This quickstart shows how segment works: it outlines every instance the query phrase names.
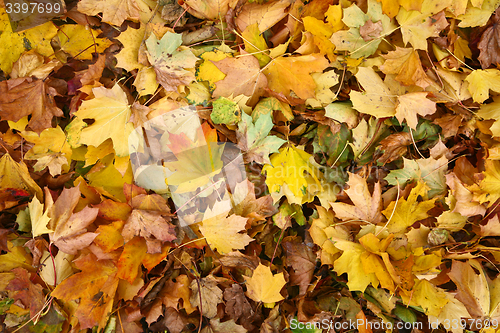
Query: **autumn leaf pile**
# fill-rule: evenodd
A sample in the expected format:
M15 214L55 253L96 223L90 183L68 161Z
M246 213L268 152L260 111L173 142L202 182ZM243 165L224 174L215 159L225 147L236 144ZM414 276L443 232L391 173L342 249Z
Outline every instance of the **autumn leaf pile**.
M110 0L68 1L65 13L24 31L14 31L0 1L0 323L4 332L283 332L307 332L290 325L298 322L359 323L359 332L376 332L373 323L421 323L420 332L431 328L458 333L469 331L495 332L500 324L500 69L500 13L498 0L340 0L238 0ZM167 136L155 127L146 148L162 153L151 168L139 173L131 162L149 163L144 151L131 151L128 140L151 122L179 111L190 110L201 125ZM222 198L215 195L225 149L230 146L242 153L246 176L238 180ZM198 219L186 226L179 214L188 208ZM185 206L174 203L176 195L185 199ZM151 180L160 173L160 185Z

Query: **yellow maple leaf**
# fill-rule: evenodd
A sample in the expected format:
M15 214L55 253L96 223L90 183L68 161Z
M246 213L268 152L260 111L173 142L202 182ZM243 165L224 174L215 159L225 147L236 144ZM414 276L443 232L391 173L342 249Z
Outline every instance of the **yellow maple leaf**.
M322 72L328 65L328 61L323 55L317 54L311 54L303 56L283 57L275 59L267 65L263 73L267 76L269 88L274 91L289 96L292 92L301 99L314 98L315 94L316 85L310 74L314 72Z
M330 204L337 217L343 220L358 220L367 221L375 224L382 221L383 218L381 214L382 203L381 198L381 190L380 183L377 182L374 187L373 194L372 196L370 193L365 179L358 175L353 173L349 173L349 180L347 183L350 188L345 191L355 206L344 203L335 202Z
M500 197L500 161L494 161L486 158L485 163L484 179L480 182L479 186L480 190L476 192L474 199L481 203L489 202L488 207L494 204ZM474 186L469 189L473 189L476 187Z
M427 50L427 39L430 37L438 37L440 32L450 24L447 21L443 10L452 4L453 0L433 1L426 0L422 4L421 10L411 10L409 11L404 8L401 8L396 18L401 27L401 31L404 43L409 43L416 49Z
M229 55L219 50L214 50L216 51L205 52L199 56L204 60L198 67L196 74L197 81L207 81L209 85L210 90L215 90L215 83L223 79L226 75L216 67L213 62L216 62L224 59Z
M295 147L281 148L279 153L273 154L270 158L271 164L266 164L261 171L266 174L266 183L269 187L274 200L277 201L285 193L290 203L294 203L301 204L312 201L314 194L323 190L319 180L320 172L309 160L312 156L306 152Z
M386 60L380 68L381 71L386 74L396 74L396 80L405 85L417 85L425 89L430 83L428 78L423 68L417 51L411 48L406 48L396 47L396 51L391 51L386 55L382 55Z
M52 206L51 200L50 199L44 213L44 206L35 196L29 204L28 204L32 229L32 234L33 238L34 238L40 235L50 233L54 231L46 227L50 219L48 216L49 211ZM47 196L50 197L50 194Z
M334 270L339 274L348 273L348 285L350 292L355 290L364 291L370 283L375 287L379 285L392 291L394 291L395 282L400 284L400 280L395 271L389 259L389 255L385 252L388 246L393 239L393 235L381 240L377 238L374 234L370 233L360 238L360 244L345 240L340 240L334 239L334 246L343 251L340 258L335 261L334 266Z
M208 243L213 250L217 249L221 254L225 254L237 249L243 250L253 239L245 233L240 233L241 231L245 231L245 226L248 219L237 215L233 214L228 217L224 217L220 215L214 215L210 209L208 209L204 216L204 218L199 228Z
M130 19L134 21L138 21L140 17L139 14L140 10L135 0L121 0L103 1L83 0L78 3L77 8L79 12L92 16L102 12L102 21L113 25L120 26L125 20Z
M435 113L436 111L436 103L426 98L428 94L427 92L413 92L398 97L398 105L396 108L396 117L401 124L405 118L409 127L415 130L418 124L417 113L423 116Z
M361 112L372 115L378 118L388 117L392 117L395 113L396 100L392 92L377 73L370 67L360 67L357 74L355 75L357 79L366 92L351 91L351 100L355 109Z
M94 99L83 101L79 109L74 115L77 118L65 129L68 133L68 137L74 136L67 141L80 145L82 144L91 145L97 147L110 137L117 155L121 157L129 155L128 148L128 136L133 130L133 124L129 122L131 114L131 109L126 94L117 83L113 88L109 89L102 87L93 88ZM88 126L82 119L92 119L96 121Z
M117 63L117 67L123 68L130 72L135 69L139 69L143 67L143 64L140 63L138 59L139 49L142 43L146 29L144 25L140 25L139 29L134 29L130 27L125 31L120 34L116 39L120 41L124 46L122 50L116 55Z
M4 71L7 74L11 72L13 63L17 61L19 57L24 51L32 49L37 51L40 54L47 57L51 56L54 52L49 41L57 34L57 28L52 22L48 22L42 25L20 32L13 32L8 16L3 6L0 9L0 45L3 45L0 49L0 70Z
M322 54L326 54L331 61L335 61L335 56L333 53L335 46L329 39L335 31L334 27L330 23L326 23L314 17L310 16L307 16L302 18L304 25L304 29L314 35L314 40L321 53Z
M43 193L41 189L36 182L32 179L28 169L24 162L17 163L10 155L11 154L5 153L0 159L0 190L10 188L23 189L31 193L36 195L39 200L43 200Z
M333 265L334 262L338 257L341 251L335 247L331 238L348 240L350 236L349 230L343 225L335 225L334 214L330 211L321 206L316 206L319 217L313 220L309 232L315 244L321 247L321 262L324 264L329 264Z
M423 182L419 181L416 187L412 189L407 199L400 199L397 201L392 201L386 209L382 213L390 220L386 227L390 233L400 233L405 231L407 227L420 220L427 218L428 216L427 212L434 207L434 203L437 199L437 197L430 200L425 200L419 203L417 200L419 196L426 198L427 196L428 187Z
M259 263L259 265L253 272L252 277L245 276L247 289L246 294L248 297L257 302L272 303L283 300L284 298L280 293L281 289L285 286L286 282L283 273L273 275L270 268Z
M492 103L486 104L481 105L479 110L476 115L484 119L493 119L494 121L489 130L491 131L492 135L496 137L500 137L500 97L494 97Z
M64 164L67 166L69 161L71 161L72 149L66 141L66 135L58 125L56 128L48 128L42 131L39 137L37 133L29 131L30 132L23 131L21 134L27 141L36 144L26 154L24 158L30 160L38 160L34 167L35 171L43 170L47 166L51 175L54 176L61 174L61 168Z
M67 25L60 26L57 34L61 48L61 50L66 52L72 56L82 60L91 60L93 52L101 53L113 43L106 38L96 38L102 31L98 29L89 29L85 26L76 24L65 24Z
M269 54L267 43L258 26L257 22L246 27L246 29L242 32L242 36L245 44L245 51L249 53L254 55L258 60L260 66L264 66L272 60Z
M500 92L500 71L497 69L488 69L482 70L478 69L469 74L465 80L470 84L468 88L472 95L474 102L481 103L489 98L489 90Z
M400 294L405 304L422 307L427 315L432 316L439 316L445 306L449 301L447 296L443 289L436 287L430 282L424 279L417 281L411 291L402 290Z

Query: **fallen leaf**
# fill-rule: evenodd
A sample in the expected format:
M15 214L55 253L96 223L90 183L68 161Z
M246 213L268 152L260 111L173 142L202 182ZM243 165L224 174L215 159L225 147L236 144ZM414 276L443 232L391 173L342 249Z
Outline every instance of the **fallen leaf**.
M418 52L411 48L406 48L396 47L396 51L391 51L386 55L382 55L386 59L380 70L386 74L396 74L396 80L407 86L412 85L416 85L425 88L431 83L422 66Z
M313 276L314 270L316 266L316 259L311 248L304 244L293 240L283 240L282 243L286 251L287 259L287 264L292 267L292 271L290 273L290 284L299 286L299 295L305 295L308 289Z
M371 196L365 179L358 175L353 173L349 173L349 180L347 183L350 188L345 191L355 206L344 203L338 203L336 202L330 203L335 214L335 216L343 220L356 220L367 221L375 224L381 222L383 218L381 214L382 203L381 198L381 192L380 183L376 183Z
M224 298L226 306L226 312L230 318L236 321L241 318L247 318L254 315L254 312L250 304L244 294L243 290L241 286L237 284L233 284L230 288L226 288L224 291Z
M30 276L29 272L25 269L21 268L15 268L11 271L16 274L16 277L10 281L5 290L15 291L14 295L14 299L21 301L25 307L29 308L30 312L30 317L34 319L37 313L43 309L45 302L45 298L42 286L35 284L30 280Z
M469 84L468 89L472 95L474 102L482 103L489 98L489 90L500 92L500 71L496 69L490 69L482 70L478 69L471 72L465 79Z
M275 203L281 196L286 195L290 203L302 204L311 201L313 195L323 190L319 178L321 175L319 171L313 164L309 162L310 155L304 151L294 147L281 148L279 153L273 154L270 159L271 163L264 166L262 172L267 174L266 183L269 187Z
M466 306L467 310L473 318L500 318L498 290L499 292L499 279L490 280L485 274L481 265L477 260L471 259L466 262L453 261L451 271L447 274L457 286L458 291L456 298Z
M387 219L390 219L386 227L389 232L394 233L400 233L405 231L407 227L411 226L416 222L424 219L430 216L426 213L434 207L437 197L426 201L425 199L421 202L417 201L418 197L426 198L427 189L424 183L420 182L411 191L407 199L401 199L397 201L392 201L382 213L386 216Z
M41 189L35 181L31 177L28 170L27 166L23 162L19 163L13 160L9 153L5 153L0 159L0 189L7 189L12 188L25 190L32 194L35 194L39 200L43 200L43 193Z
M270 63L264 71L268 81L268 85L270 89L278 93L282 93L289 97L292 91L301 99L313 98L315 94L316 85L310 74L314 72L322 72L328 65L328 61L321 54L311 54L309 55L294 57L281 57L274 60Z
M102 87L93 88L94 99L83 101L78 111L74 113L75 119L66 128L68 135L68 142L73 145L79 145L83 144L90 145L97 147L102 143L109 138L113 141L113 145L117 155L121 157L129 155L127 138L133 130L133 125L129 121L131 114L131 110L125 93L119 85L115 84L113 88L109 89ZM85 119L93 119L94 121L91 125L87 125L83 120Z
M114 297L119 281L116 277L117 268L113 262L109 260L103 260L97 261L94 255L90 254L75 260L76 267L82 271L75 274L64 280L52 291L51 295L63 301L68 302L72 300L80 300L75 315L78 319L81 329L91 328L97 325L101 328L105 327L108 317L112 310Z
M147 56L155 71L157 76L157 81L164 87L166 91L176 91L178 85L187 85L195 80L195 75L185 68L194 68L195 64L198 59L190 50L177 50L182 43L182 36L178 34L167 32L159 41L153 33L146 41L147 51Z
M52 126L52 117L63 117L63 111L57 107L54 98L57 94L56 90L52 87L49 87L44 81L30 78L18 78L4 81L0 83L0 117L6 120L17 121L26 116L31 115L29 122L29 127L38 133Z
M279 293L286 283L283 273L275 274L272 273L269 267L260 264L253 272L252 277L245 276L247 289L246 295L253 300L257 302L271 303L278 302L285 298Z
M418 124L417 113L423 116L432 114L436 112L436 103L426 98L428 93L426 92L415 92L413 93L408 93L404 95L398 97L398 105L396 108L396 112L395 116L401 124L405 118L409 127L415 130Z
M260 71L260 67L257 58L249 54L240 58L228 57L213 63L220 71L226 75L223 79L216 82L216 88L213 93L213 97L224 97L237 96L242 94L251 97L249 105L255 105L259 97L263 95L265 86L267 88L267 77Z
M221 303L223 294L222 290L217 286L218 282L212 275L197 280L196 279L191 282L190 287L192 291L190 298L190 302L194 307L198 307L199 311L207 318L214 318L217 314L217 304Z
M253 161L262 164L271 164L269 158L269 154L278 152L278 150L286 141L276 136L270 135L269 134L274 125L272 121L272 117L270 113L260 115L256 120L252 120L252 117L243 112L241 115L241 120L238 124L238 129L236 133L236 136L238 140L238 147L245 153L244 157L246 162L251 162Z
M94 30L82 25L74 24L67 24L59 27L57 35L59 42L62 51L67 52L70 56L79 58L80 59L85 59L92 60L92 52L96 52L101 53L113 43L106 38L96 38L102 31L98 29Z
M93 16L99 13L103 13L102 17L102 21L118 26L120 26L125 20L130 19L137 21L139 20L139 13L140 9L134 0L123 0L105 1L107 2L99 1L84 0L79 2L77 8L79 12L92 16Z

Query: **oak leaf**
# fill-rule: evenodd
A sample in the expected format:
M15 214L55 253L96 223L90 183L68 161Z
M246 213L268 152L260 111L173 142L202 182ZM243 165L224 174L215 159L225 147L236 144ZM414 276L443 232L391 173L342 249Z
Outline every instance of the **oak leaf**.
M253 300L257 302L271 303L278 302L285 298L280 293L281 289L287 284L282 273L276 274L272 273L269 267L260 264L253 272L252 277L245 276L247 289L246 295Z

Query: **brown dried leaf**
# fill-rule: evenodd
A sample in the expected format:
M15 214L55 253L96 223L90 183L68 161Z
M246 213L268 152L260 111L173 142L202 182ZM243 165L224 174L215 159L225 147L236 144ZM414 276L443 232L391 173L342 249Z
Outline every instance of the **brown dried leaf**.
M500 18L500 9L497 9L493 18L493 25L489 27L484 31L478 44L478 49L480 50L480 54L478 58L480 62L483 69L490 67L491 63L496 65L500 63L500 28L499 24Z
M4 120L17 121L26 116L31 115L29 125L33 131L40 133L47 128L52 127L52 118L56 116L61 118L64 114L57 106L53 97L57 95L56 89L48 86L45 81L28 78L19 78L0 82L0 117Z
M171 224L159 213L154 211L141 210L135 209L131 214L126 222L122 231L125 242L129 241L135 236L140 236L146 239L148 249L148 253L157 253L161 252L161 243L176 240L175 227Z
M224 291L224 299L226 302L226 314L231 318L236 321L240 318L249 318L253 316L254 312L244 294L243 290L241 286L237 284L233 284L230 288L226 288Z
M223 294L221 289L217 286L218 282L212 275L207 276L207 277L196 280L196 279L191 282L190 288L192 292L190 299L190 303L194 306L198 308L203 315L208 318L214 318L217 314L217 304L221 303ZM200 297L201 299L201 308L200 305Z
M316 257L311 248L307 246L298 239L290 239L288 240L283 240L283 246L286 251L287 264L292 267L292 271L290 273L290 281L291 285L299 285L299 295L305 295L312 279L316 263Z
M398 132L390 135L381 141L380 142L381 148L384 152L382 156L377 160L384 164L389 163L403 156L407 151L408 145L411 145L411 135L407 132Z
M361 36L365 42L369 42L370 41L378 38L383 30L382 23L383 22L379 21L375 23L370 20L368 20L364 25L360 27L359 31Z
M260 70L258 59L251 55L247 55L239 58L229 57L225 58L219 61L213 62L218 69L227 75L223 80L216 82L216 88L213 93L214 98L222 96L224 97L237 96L242 94L251 97L248 103L250 105L255 104L260 96L264 95L264 90L267 86L267 78Z
M41 311L45 302L45 298L43 294L43 290L42 286L34 284L31 280L27 270L19 267L12 270L12 272L16 274L16 278L10 281L6 288L8 290L17 291L14 296L14 299L19 300L30 310L30 317L32 318L40 311Z

